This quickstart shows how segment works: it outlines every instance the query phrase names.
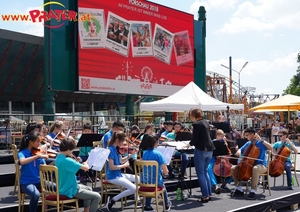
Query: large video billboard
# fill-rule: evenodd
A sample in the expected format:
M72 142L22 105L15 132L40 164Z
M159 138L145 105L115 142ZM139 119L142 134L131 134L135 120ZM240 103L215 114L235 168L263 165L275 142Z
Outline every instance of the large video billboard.
M87 17L86 20L79 21L78 32L79 37L78 48L79 90L83 91L133 94L144 95L148 95L167 96L174 93L194 79L194 37L193 15L189 14L163 6L148 1L140 0L113 0L109 1L89 0L78 0L78 10L79 16Z

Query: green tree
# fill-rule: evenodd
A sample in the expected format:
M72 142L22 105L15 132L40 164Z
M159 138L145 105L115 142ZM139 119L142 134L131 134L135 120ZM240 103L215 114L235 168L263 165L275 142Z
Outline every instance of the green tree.
M295 75L291 78L290 83L287 87L285 91L284 89L284 94L290 94L300 96L300 65L297 68L296 75ZM297 56L297 62L300 64L300 51Z

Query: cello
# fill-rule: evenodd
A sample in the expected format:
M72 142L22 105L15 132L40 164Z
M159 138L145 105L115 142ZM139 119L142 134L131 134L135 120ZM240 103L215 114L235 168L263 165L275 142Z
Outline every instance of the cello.
M252 175L252 170L255 161L258 157L260 153L260 149L255 145L256 139L253 139L251 143L247 148L245 152L244 156L238 165L235 167L234 174L237 180L242 181L248 181Z
M232 165L229 160L229 157L227 156L216 156L216 161L213 167L213 171L215 175L220 177L222 178L226 178L231 176L231 169Z
M270 163L269 171L269 175L273 177L277 177L281 175L284 172L285 168L285 162L286 160L289 156L291 152L291 150L286 146L285 145L286 142L284 142L282 146L278 152L275 156L275 157Z
M231 152L225 139L224 140L224 144L220 143L216 143L214 142L215 147L221 151L224 155L218 155L214 157L216 157L216 161L213 167L213 171L215 175L222 178L226 178L231 176L231 169L232 165L230 162L230 156Z

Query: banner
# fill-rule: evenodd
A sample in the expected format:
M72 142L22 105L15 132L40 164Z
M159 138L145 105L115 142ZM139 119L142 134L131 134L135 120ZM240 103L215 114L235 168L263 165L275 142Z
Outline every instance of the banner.
M78 0L79 14L91 18L79 24L78 32L79 34L78 65L79 81L79 90L91 92L112 93L118 93L142 95L168 96L174 93L194 79L194 37L194 19L193 15L147 1L143 0L117 0L119 1Z

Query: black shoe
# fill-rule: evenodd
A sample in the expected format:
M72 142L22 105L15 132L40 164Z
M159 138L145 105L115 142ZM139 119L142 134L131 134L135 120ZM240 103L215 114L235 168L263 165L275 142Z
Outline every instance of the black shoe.
M115 202L112 198L111 200L109 196L107 200L108 202L106 206L107 210L110 212L113 205L114 205Z
M287 189L290 190L294 190L292 186L288 186Z
M230 190L225 184L225 186L221 186L221 191L227 193L231 192L231 188Z
M183 177L180 173L178 176L179 179L187 179L187 176L186 178L183 174Z
M221 188L220 187L216 187L215 192L215 194L220 194L221 192Z
M266 183L262 183L262 185L265 189L269 189L269 186L267 182Z
M145 211L154 211L154 209L150 206L151 207L146 207L145 205L144 210Z
M247 199L253 200L256 199L256 194L254 192L250 192Z
M168 179L174 179L175 177L175 175L171 174L168 176Z
M233 196L243 196L244 194L245 193L239 190L237 188L233 194Z

